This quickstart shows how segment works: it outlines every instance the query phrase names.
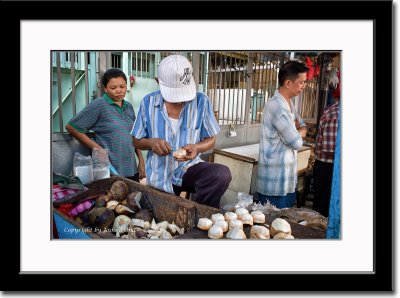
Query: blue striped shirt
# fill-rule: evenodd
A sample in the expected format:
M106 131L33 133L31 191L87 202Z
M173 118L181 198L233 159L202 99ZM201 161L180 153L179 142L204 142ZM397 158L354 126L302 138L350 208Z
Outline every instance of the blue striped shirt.
M200 157L200 152L195 159L183 162L179 162L174 159L172 152L186 145L199 143L204 139L215 135L221 130L215 118L211 104L207 96L201 92L197 92L197 97L191 101L182 103L184 104L178 120L178 130L175 136L173 132L171 123L162 97L159 90L145 96L142 101L139 108L138 114L131 133L136 139L149 138L158 138L166 140L171 145L171 153L166 156L160 156L149 150L146 162L146 168L147 184L154 187L170 193L174 193L172 184L182 186L182 177L189 167L203 161Z
M300 149L303 143L301 135L296 129L294 120L297 119L301 126L306 126L303 120L296 112L292 102L290 102L292 113L289 108L285 99L277 90L272 98L265 105L263 113L262 125L260 129L260 147L258 165L257 191L262 194L272 196L282 196L295 191L297 182L297 150Z
M108 149L109 158L111 163L116 169L119 175L126 177L134 176L138 172L132 139L131 132L135 118L135 114L133 106L125 100L120 108L106 93L103 96L94 100L74 117L69 123L73 127L80 132L84 133L90 130L95 132L94 141L103 148Z

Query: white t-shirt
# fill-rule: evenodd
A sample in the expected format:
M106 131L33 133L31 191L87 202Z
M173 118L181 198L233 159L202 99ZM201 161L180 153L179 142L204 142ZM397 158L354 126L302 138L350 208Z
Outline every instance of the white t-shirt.
M171 122L173 133L176 134L178 127L178 120L180 119L174 119L170 117L169 118L170 122Z

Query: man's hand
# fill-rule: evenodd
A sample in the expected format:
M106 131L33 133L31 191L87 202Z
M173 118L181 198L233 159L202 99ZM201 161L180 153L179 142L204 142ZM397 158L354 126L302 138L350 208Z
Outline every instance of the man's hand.
M162 139L158 138L152 138L151 140L150 138L151 149L153 152L160 156L165 156L169 154L171 149L169 143L166 141Z
M300 124L298 120L296 118L295 120L294 123L295 121L295 126L297 130L300 128Z
M109 162L108 154L108 150L105 149L99 146L100 147L94 147L92 150L92 159L93 157L96 161L103 162Z
M176 160L181 162L185 161L192 160L197 156L197 149L195 144L189 144L181 148L185 150L186 150L186 156L179 157L175 157Z
M307 128L303 126L303 127L298 128L298 132L299 132L302 138L305 138L307 133Z

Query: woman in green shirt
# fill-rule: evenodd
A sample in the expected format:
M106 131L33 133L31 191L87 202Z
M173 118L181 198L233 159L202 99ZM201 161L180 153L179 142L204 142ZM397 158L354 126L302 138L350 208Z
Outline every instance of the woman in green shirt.
M109 69L104 74L102 78L102 82L105 93L102 97L95 99L74 117L69 122L66 126L66 130L81 143L89 149L98 148L108 149L109 158L111 163L118 173L118 175L137 181L145 177L145 164L141 150L133 147L132 137L130 133L136 118L132 104L124 99L127 91L127 78L123 71L119 69ZM94 141L85 134L90 130L95 131ZM136 162L135 151L138 158L138 166Z

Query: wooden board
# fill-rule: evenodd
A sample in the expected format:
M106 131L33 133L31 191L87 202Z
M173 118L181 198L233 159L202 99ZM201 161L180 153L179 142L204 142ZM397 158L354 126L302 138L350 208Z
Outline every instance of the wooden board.
M225 156L234 160L245 162L256 165L258 164L259 152L259 143L255 144L222 149L214 149L213 153ZM298 155L298 171L300 172L304 170L307 166L311 151L311 146L303 146L297 151Z

